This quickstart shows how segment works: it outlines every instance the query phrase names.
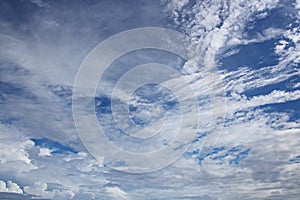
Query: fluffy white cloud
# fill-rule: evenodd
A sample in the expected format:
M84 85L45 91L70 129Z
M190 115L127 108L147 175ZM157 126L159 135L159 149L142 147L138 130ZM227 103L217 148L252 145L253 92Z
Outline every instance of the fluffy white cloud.
M66 190L54 190L50 191L46 189L48 189L47 183L41 182L35 182L33 185L24 187L24 192L27 194L33 195L44 198L49 198L57 200L70 199L74 196L74 193L70 191Z
M10 180L7 181L7 183L4 181L0 180L0 192L16 193L23 194L23 191L18 184L13 182Z
M36 169L36 167L32 162L29 156L28 150L34 148L34 143L30 140L29 140L22 136L22 134L14 127L1 124L0 125L0 167L1 165L0 172L2 173L13 170L17 173L28 171L35 169Z
M24 192L27 192L25 193L39 196L47 197L45 196L49 197L49 192L45 190L47 190L47 183L37 182L35 182L34 185L30 186L25 186L24 188Z
M19 142L11 143L7 144L7 142L0 143L1 149L0 147L0 151L1 163L14 162L20 161L25 163L29 165L31 164L31 160L29 159L28 154L26 151L27 146L28 147L32 147L33 146L33 142L32 142L28 140L28 141L17 143Z

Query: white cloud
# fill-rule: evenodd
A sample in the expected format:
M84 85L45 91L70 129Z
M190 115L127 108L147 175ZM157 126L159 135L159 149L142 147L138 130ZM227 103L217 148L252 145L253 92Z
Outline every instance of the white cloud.
M15 172L29 171L37 168L31 161L30 157L29 156L28 150L34 148L34 143L30 140L29 140L22 136L22 134L17 130L14 127L1 124L0 125L0 163L1 169L0 167L0 172L4 173L7 169L8 171L12 170L16 170Z
M196 44L192 51L196 52L194 59L203 64L206 69L216 65L215 60L216 55L218 55L223 48L229 49L233 45L246 43L243 38L244 30L247 21L254 17L254 13L274 8L279 1L268 0L268 1L258 1L239 1L241 2L233 1L232 2L206 1L196 2L192 8L183 9L180 16L178 14L174 16L174 20L185 33L192 37L192 41ZM265 37L270 38L271 35L278 35L278 32L272 32L272 34L266 34ZM177 6L167 6L171 13ZM252 41L253 42L261 40L263 38L258 38ZM185 20L187 16L192 18L188 21ZM170 2L170 5L174 5L174 2ZM267 29L266 32L271 33Z
M246 91L279 83L299 74L299 69L291 69L290 64L299 64L299 28L292 28L288 31L275 28L268 28L253 38L248 39L244 32L247 21L252 20L257 11L262 12L258 17L262 19L268 16L267 10L274 8L278 2L273 0L261 1L200 1L189 7L194 2L182 1L171 1L168 6L176 23L189 35L197 45L189 47L195 57L185 65L187 77L194 81L192 85L198 90L202 103L203 124L209 121L210 113L208 89L202 83L211 84L209 68L218 65L218 55L232 46L262 42L282 35L286 38L279 41L274 50L280 57L280 64L273 66L265 66L260 69L253 69L246 66L230 73L226 70L219 72L228 95L227 102L228 121L216 145L228 148L239 144L251 149L249 156L238 165L232 165L225 161L222 165L206 156L200 166L196 155L190 159L182 158L170 166L158 172L133 176L108 169L85 152L78 142L74 128L70 108L65 97L59 97L51 92L69 92L63 90L71 85L78 66L84 55L100 39L95 30L111 29L105 25L93 26L95 21L84 26L78 31L78 23L61 24L59 15L50 20L41 18L35 36L39 42L33 44L28 40L22 40L20 36L4 34L0 35L1 44L5 45L1 49L1 58L6 61L11 60L20 65L22 70L13 70L8 67L1 71L1 80L26 89L20 95L5 93L6 102L1 107L0 119L17 119L9 125L0 125L0 175L4 177L13 176L18 180L13 180L24 185L24 192L46 198L61 199L80 198L80 194L102 198L129 199L156 199L161 197L211 199L271 198L277 195L285 196L296 199L299 195L299 168L298 164L290 165L288 160L300 154L299 143L299 120L291 121L289 113L266 113L257 107L263 105L286 102L300 99L299 90L274 90L269 93L248 97L242 93ZM80 152L66 155L52 154L49 148L38 148L29 140L28 136L43 136L64 143L73 143ZM22 190L16 183L0 181L0 191L22 193ZM200 78L200 74L192 74L197 71L191 63L202 62L204 78ZM187 98L191 96L184 88L179 88L180 95ZM192 145L191 150L201 148L203 139ZM104 17L97 12L91 11L94 18L98 20ZM118 186L106 186L111 181L116 182ZM227 56L237 53L239 50L232 50ZM288 42L293 42L294 46L288 48ZM218 87L214 93L218 94L222 91ZM71 10L66 16L74 16ZM185 127L185 131L190 131L192 127ZM62 26L66 35L61 35ZM41 1L33 1L41 6ZM47 87L57 84L57 88ZM160 162L158 158L150 162ZM175 79L174 84L180 85ZM294 84L295 89L300 84ZM121 188L131 188L125 191ZM214 130L204 130L210 132Z
M128 194L119 188L115 186L113 187L106 187L106 190L109 195L116 199L128 199L127 195Z
M7 142L0 143L1 145L0 151L1 163L4 163L14 161L21 161L29 165L30 165L31 161L28 156L28 154L26 151L26 147L31 147L33 146L33 142L29 141L25 141L20 143L16 142L8 144L7 143Z
M47 183L41 182L34 182L34 184L30 186L25 186L24 188L24 192L27 194L33 195L44 198L50 198L55 200L72 199L72 198L74 195L74 193L70 191L66 190L52 190L50 191L49 192Z
M300 9L300 0L296 0L295 7L296 9Z
M246 111L253 108L265 105L272 104L281 103L285 103L289 101L298 100L300 99L300 91L298 90L291 92L274 90L270 93L265 95L254 96L254 97L248 99L246 96L237 94L238 93L232 93L232 98L227 98L227 109L226 109L228 117L231 117L235 112L240 111Z
M13 182L10 180L7 181L7 183L1 180L0 181L0 192L16 193L23 194L23 191L18 184Z
M51 154L52 150L47 148L39 148L39 152L40 150L39 155L40 156L51 156Z
M47 190L47 183L37 182L35 182L34 185L30 186L25 186L24 188L24 192L28 194L35 195L43 197L49 197L50 195L49 191L45 191Z

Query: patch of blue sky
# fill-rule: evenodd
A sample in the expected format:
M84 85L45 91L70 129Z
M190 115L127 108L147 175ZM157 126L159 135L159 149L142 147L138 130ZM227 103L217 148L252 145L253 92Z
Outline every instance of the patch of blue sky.
M272 66L278 64L279 56L274 53L274 48L278 41L282 39L286 40L288 43L285 49L293 46L293 43L282 35L266 41L260 42L258 41L251 44L236 46L230 48L229 51L238 50L236 54L220 59L220 69L225 69L228 71L233 71L241 67L248 67L254 69L258 69L265 66ZM249 40L254 39L261 35L265 36L270 33L266 30L270 29L277 30L281 29L285 29L289 26L294 26L298 28L299 24L295 24L297 20L294 16L297 16L295 9L292 9L291 4L285 3L285 6L281 6L271 10L264 11L264 13L259 12L253 16L253 19L248 21L245 26L244 38ZM260 15L265 16L260 18Z
M271 66L275 65L279 63L279 56L274 53L274 48L276 44L279 40L279 38L275 39L268 40L264 42L254 43L246 45L237 46L230 50L236 49L240 50L236 54L226 57L220 60L220 64L219 69L224 69L228 71L234 71L240 68L244 67L248 67L252 69L259 69L266 66Z
M52 154L58 154L73 153L77 153L79 152L75 149L69 146L64 145L58 142L45 138L43 138L39 139L35 138L30 139L34 142L35 146L37 146L41 148L47 148L53 150L51 153Z
M208 135L209 135L209 132L197 132L195 137L192 142L193 143L194 143L198 142L204 138Z
M300 117L300 112L299 107L300 103L300 99L297 99L297 100L282 102L284 103L266 104L268 105L259 106L259 108L264 110L267 113L283 113L288 115L289 116L289 120L287 121L295 121L299 119Z
M32 17L33 13L37 12L39 9L35 4L30 1L25 1L21 3L18 1L10 1L9 3L3 2L1 12L1 16L4 20L9 21L15 30L17 30L13 33L17 35L21 32L28 31L30 30L22 28L22 24L27 23L28 23L28 20ZM7 29L4 28L0 30L3 32L10 30L6 28ZM27 33L30 35L26 35L27 37L32 34ZM12 34L10 31L8 34Z
M300 155L297 156L289 160L291 163L295 163L299 164L300 162Z
M143 113L143 111L147 111L152 112L150 111L158 107L165 111L174 111L174 112L179 110L179 103L176 99L172 92L168 91L168 88L163 88L157 89L154 83L149 86L145 85L138 89L134 92L133 96L139 96L138 100L134 103L128 105L128 113L132 120L138 125L144 126L149 124L151 120L158 120L153 118L153 116L146 117L146 115L141 116ZM97 96L95 99L95 108L98 119L100 121L107 117L106 114L111 115L111 103L112 103L110 98L106 96ZM115 100L116 103L123 103L118 100ZM155 116L158 118L160 116ZM151 89L148 88L151 87ZM147 90L145 91L142 90Z
M293 75L295 76L291 76L287 79L283 81L276 83L275 83L261 87L253 89L245 90L242 94L248 97L249 98L254 97L252 96L266 95L270 93L275 90L286 91L295 91L298 89L294 87L296 84L300 82L300 76L298 75Z
M218 161L219 164L223 164L227 161L230 165L237 164L238 164L247 157L249 153L252 150L249 148L244 148L246 147L239 145L241 146L235 146L231 148L221 147L213 147L215 148L205 150L205 149L202 150L198 149L186 152L183 156L188 159L193 157L197 159L198 163L201 165L204 159L208 158L215 161Z
M95 97L95 108L98 119L100 117L101 113L111 113L111 99L109 97L103 96L99 96Z
M175 101L168 101L163 103L163 107L167 110L172 109L178 106L179 106L179 102L174 100Z
M109 166L120 167L124 167L128 165L123 161L117 161L114 163L111 162L103 163L104 168L105 167Z
M296 12L298 12L293 8L291 3L287 3L288 1L292 2L294 1L288 0L286 1L282 1L283 4L284 2L284 6L279 6L270 10L267 10L263 12L259 11L254 15L252 20L249 20L246 24L245 33L247 34L248 38L248 39L257 38L258 34L263 32L264 31L269 28L284 29L288 27L290 23L295 21L295 16L297 16ZM260 16L264 16L265 17L260 17Z
M25 87L21 85L10 83L0 81L0 102L2 101L4 102L6 98L6 96L10 96L20 97L24 99L29 99L33 101L37 101L37 97L28 91L27 91Z

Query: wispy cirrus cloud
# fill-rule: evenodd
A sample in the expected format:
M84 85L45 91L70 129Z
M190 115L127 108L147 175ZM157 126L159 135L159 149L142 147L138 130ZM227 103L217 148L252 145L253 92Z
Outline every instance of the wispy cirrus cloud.
M0 139L0 175L2 192L19 192L44 198L63 199L107 199L111 198L146 199L155 199L163 197L185 199L250 199L285 198L296 199L299 195L298 181L299 169L299 114L296 106L299 102L299 18L298 4L289 1L286 5L279 1L200 1L167 1L151 3L113 2L70 3L34 1L15 4L3 1L0 25L1 54ZM193 87L198 89L201 115L203 125L208 125L211 114L209 92L218 95L225 90L227 110L224 128L215 146L208 149L202 148L206 136L213 132L214 128L200 130L186 155L173 164L160 171L147 174L132 175L112 170L90 156L79 141L72 119L71 106L72 85L79 65L86 55L96 44L115 33L138 26L170 26L178 29L189 35L194 43L189 48L193 59L184 64L182 71ZM217 74L221 81L215 91L208 91L214 80L209 77L212 67L219 68ZM99 112L104 115L110 112L105 102L110 100L105 93L98 100ZM182 67L182 61L165 56L163 62ZM184 88L178 88L181 96L190 97ZM102 88L109 90L111 86L108 79ZM125 60L120 66L135 62L129 59ZM169 84L178 85L181 81L174 79ZM102 123L110 124L112 119L108 117ZM197 130L186 126L184 131ZM199 68L195 67L192 63L199 63ZM217 106L223 102L217 101Z

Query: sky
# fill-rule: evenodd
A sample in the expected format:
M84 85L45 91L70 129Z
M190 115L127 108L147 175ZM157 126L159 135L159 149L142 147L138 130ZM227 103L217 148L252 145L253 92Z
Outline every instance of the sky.
M117 0L84 1L0 0L0 199L207 199L298 199L300 192L300 40L300 0L255 0L251 1L235 0L230 1L222 0L155 0L151 1ZM160 31L167 29L186 36L187 44L172 40L170 49L141 48L121 55L107 66L100 77L96 68L89 72L83 69L97 61L99 66L113 54L132 47L140 41L151 39L150 46L159 47L168 44ZM102 139L97 133L99 125L109 141L119 148L117 153L98 141ZM99 79L94 88L86 87L95 78ZM152 134L150 140L130 136L150 136L145 134ZM100 51L108 40L108 51ZM187 57L175 54L183 49ZM112 35L118 42L111 45ZM82 75L85 85L78 84ZM95 54L104 60L93 60ZM170 151L157 151L170 146ZM154 157L146 152L157 152ZM123 37L131 42L117 40ZM154 135L156 130L161 130L161 134ZM138 33L127 30L143 30ZM147 29L147 27L160 27L157 29Z

